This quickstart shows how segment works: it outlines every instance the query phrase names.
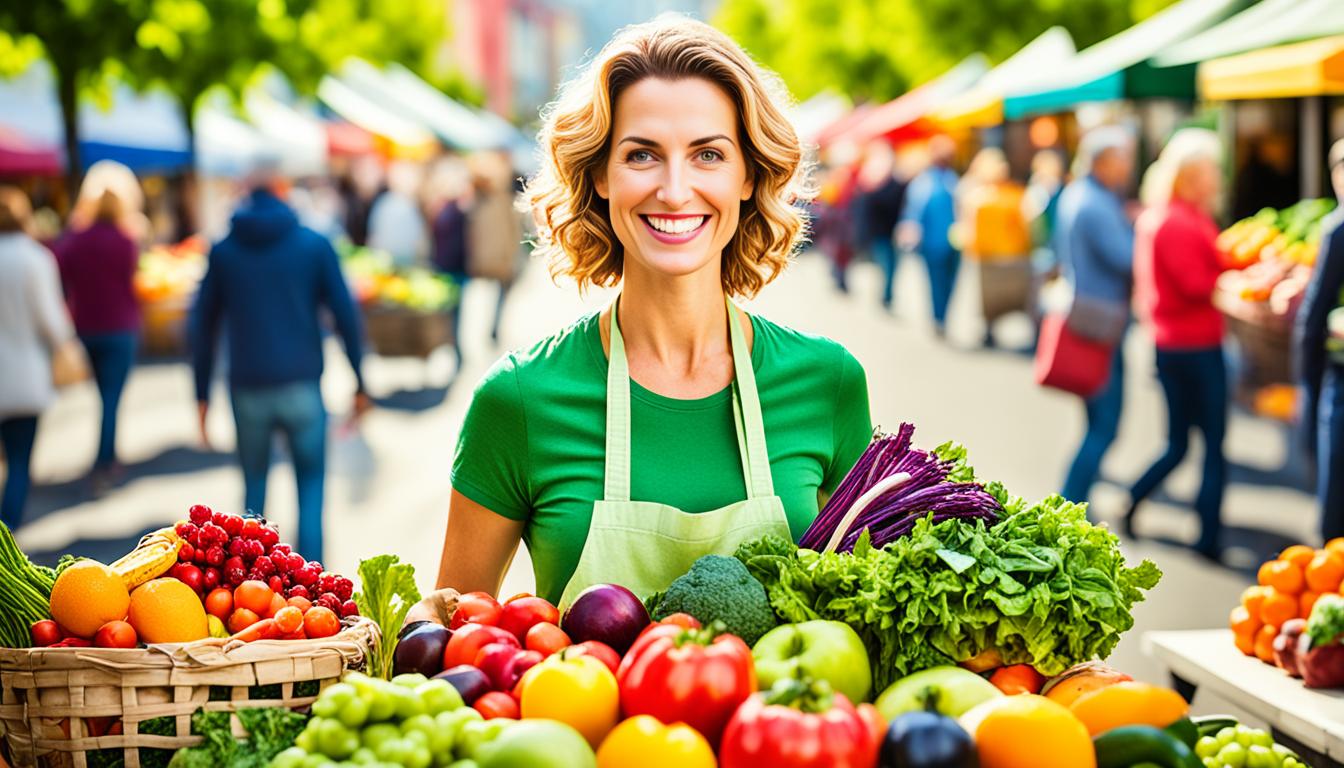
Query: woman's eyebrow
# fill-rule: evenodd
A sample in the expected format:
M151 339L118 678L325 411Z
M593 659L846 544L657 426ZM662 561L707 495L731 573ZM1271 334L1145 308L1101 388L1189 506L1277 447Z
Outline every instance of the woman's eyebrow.
M711 143L717 140L723 140L735 146L735 142L731 138L726 135L720 134L716 134L711 136L700 138L692 141L688 146L695 147ZM636 136L628 136L620 140L619 144L629 142L652 148L661 148L660 144L653 140Z

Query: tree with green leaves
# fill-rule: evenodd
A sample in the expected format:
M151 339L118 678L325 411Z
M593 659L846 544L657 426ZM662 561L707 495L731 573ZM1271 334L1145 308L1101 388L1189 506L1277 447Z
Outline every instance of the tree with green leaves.
M983 51L993 62L1005 59L1048 28L1059 24L1069 30L1080 48L1100 41L1170 4L1174 0L1135 0L1133 9L1115 0L981 0L975 3L951 0L725 0L715 21L763 63L779 72L796 97L805 99L825 89L834 89L858 99L888 100L944 72L970 54Z

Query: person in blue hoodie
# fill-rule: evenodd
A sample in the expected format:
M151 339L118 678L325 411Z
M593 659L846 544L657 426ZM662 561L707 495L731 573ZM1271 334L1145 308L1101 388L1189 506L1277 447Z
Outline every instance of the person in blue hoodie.
M273 173L268 169L259 171L251 178L250 191L233 216L230 233L213 247L192 315L191 328L193 363L201 439L209 447L206 422L217 341L222 328L227 336L229 366L228 380L237 433L237 449L244 477L247 513L262 516L274 433L281 432L287 441L296 475L299 513L297 551L310 560L322 558L322 518L327 416L319 384L323 368L322 311L330 311L358 384L351 413L357 418L370 407L361 372L362 332L359 316L332 246L321 234L300 225L295 214L276 194Z

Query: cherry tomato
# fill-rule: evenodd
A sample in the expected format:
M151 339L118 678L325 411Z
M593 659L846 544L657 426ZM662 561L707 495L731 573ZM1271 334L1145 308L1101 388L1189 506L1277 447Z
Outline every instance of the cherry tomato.
M491 691L477 699L472 706L486 719L503 718L518 719L520 714L519 704L510 694L498 691Z
M289 605L298 608L301 613L305 613L310 609L312 605L311 601L306 598L299 596L289 597L287 604Z
M248 539L255 539L259 538L261 527L260 523L254 518L248 517L243 522L240 531L241 538Z
M47 647L61 641L63 635L55 621L49 619L35 622L30 628L30 632L34 647Z
M522 597L507 603L502 607L501 614L496 625L510 632L522 642L531 628L540 623L559 624L560 615L556 607L540 597Z
M340 630L340 623L336 614L329 609L321 606L313 606L303 617L303 625L306 636L313 639L329 637L337 634Z
M227 620L234 608L234 599L232 591L226 588L216 588L209 593L204 601L206 612L222 620Z
M124 621L117 620L108 622L98 629L94 639L94 646L105 648L135 648L139 642L136 632L130 624Z
M572 644L571 640L567 634L553 623L545 622L533 625L527 632L525 638L525 649L538 651L547 656L551 655Z
M291 634L303 628L303 614L297 607L291 606L285 606L277 611L273 617L275 621L277 630L282 634L286 635Z
M483 592L472 592L459 597L458 603L450 621L449 628L454 630L467 623L483 624L493 626L497 624L503 612L503 608L494 598Z
M687 613L675 613L669 615L658 622L661 624L672 624L680 626L686 629L701 629L702 625L699 620Z
M234 591L234 602L236 607L248 610L259 616L265 614L269 609L274 593L266 583L256 580L248 580L241 583Z
M579 653L596 657L600 660L615 674L620 666L621 658L619 654L609 646L599 641L589 640L578 644L572 647L579 649Z

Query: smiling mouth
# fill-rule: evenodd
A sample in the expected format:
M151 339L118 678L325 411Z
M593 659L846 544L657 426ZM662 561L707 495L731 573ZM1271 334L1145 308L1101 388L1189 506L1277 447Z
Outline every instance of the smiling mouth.
M689 241L698 235L710 218L708 215L670 217L641 214L639 216L652 236L659 241L667 243L681 243Z

